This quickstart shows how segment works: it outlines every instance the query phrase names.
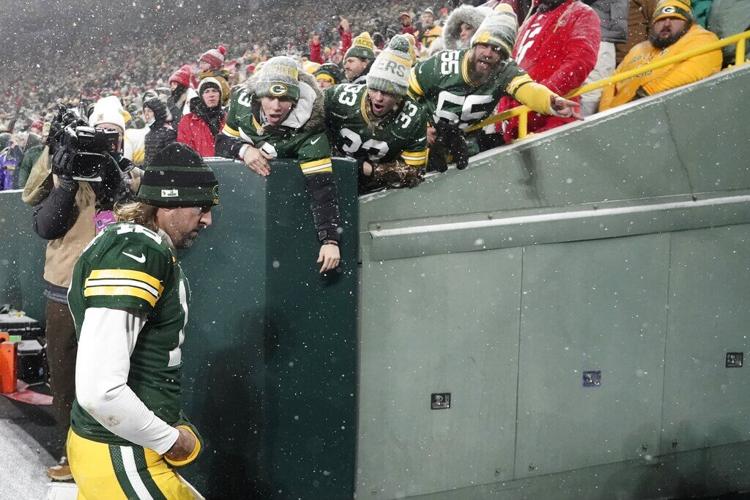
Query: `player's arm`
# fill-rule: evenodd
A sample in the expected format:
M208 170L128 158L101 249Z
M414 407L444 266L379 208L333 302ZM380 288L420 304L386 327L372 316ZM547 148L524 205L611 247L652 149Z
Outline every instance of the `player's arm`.
M412 69L409 76L409 81L408 96L420 103L426 99L431 87L431 79L437 78L433 76L435 63L434 62L436 56L431 56L433 57L417 63Z
M506 92L517 101L527 106L533 110L539 113L564 117L571 117L580 118L580 107L578 103L562 98L544 86L532 80L530 76L524 72L519 67L519 73L509 84L506 88Z
M86 309L79 340L75 379L77 400L81 407L109 431L135 444L152 449L160 454L166 454L178 439L179 431L156 416L137 396L127 384L130 367L130 357L136 344L138 335L146 321L146 313L126 310L94 307Z
M418 169L425 168L427 161L427 127L426 110L407 98L400 118L403 127L408 129L412 137L411 141L401 153L401 160L408 166Z
M307 135L299 150L298 155L301 169L305 179L306 188L311 198L311 208L318 239L321 245L317 263L321 265L320 272L325 272L337 268L340 261L339 242L340 238L339 230L341 226L336 185L333 175L330 146L327 137L324 132Z
M215 140L215 151L217 155L227 158L243 160L249 142L241 138L239 121L240 111L249 111L251 104L251 94L244 89L232 95L224 128L217 136ZM243 113L247 117L250 113Z

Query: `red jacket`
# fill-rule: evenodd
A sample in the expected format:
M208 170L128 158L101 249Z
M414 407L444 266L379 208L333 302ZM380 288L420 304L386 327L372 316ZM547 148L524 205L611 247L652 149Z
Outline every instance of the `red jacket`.
M340 38L340 49L342 54L345 54L352 45L353 41L352 34L352 30L346 30L339 25L338 30Z
M194 113L189 113L181 118L178 128L177 138L177 142L185 144L194 149L200 156L205 157L215 156L215 136L211 132L206 122ZM225 115L219 128L219 132L223 129L226 119Z
M322 55L322 46L321 42L315 43L310 39L309 46L309 60L316 63L321 64L325 62Z
M582 85L597 62L600 39L600 19L592 9L578 0L565 0L561 5L549 12L540 13L535 10L520 27L512 55L522 68L537 82L544 85L557 94L562 96ZM529 113L529 132L540 132L575 120L571 118L561 118ZM507 142L517 137L517 117L504 124L504 137ZM500 102L498 111L503 111L519 105L516 101L505 96Z

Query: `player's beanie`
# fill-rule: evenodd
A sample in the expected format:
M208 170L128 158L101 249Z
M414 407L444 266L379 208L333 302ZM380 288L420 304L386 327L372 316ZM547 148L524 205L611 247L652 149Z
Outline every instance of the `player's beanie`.
M391 40L388 45L378 56L375 60L366 78L367 88L373 90L378 90L399 96L406 96L408 88L408 82L411 66L411 60L409 54L409 42L404 36L396 35Z
M355 57L366 60L375 60L375 55L374 50L375 48L373 40L368 32L363 32L352 40L352 46L347 51L344 58Z
M506 4L500 4L491 15L488 15L479 26L471 39L471 46L478 44L484 44L502 48L508 56L511 54L515 41L517 30L517 20L512 8Z
M286 56L277 56L266 61L253 77L255 81L255 95L259 97L288 97L295 101L299 99L300 95L299 82L299 67L295 61L291 58Z
M662 19L669 18L678 18L687 21L692 18L691 11L691 0L662 0L657 3L652 19L652 24Z
M217 180L212 170L195 151L186 145L173 142L158 152L149 166L145 169L136 198L139 201L158 207L172 207L207 206L218 205L219 201Z

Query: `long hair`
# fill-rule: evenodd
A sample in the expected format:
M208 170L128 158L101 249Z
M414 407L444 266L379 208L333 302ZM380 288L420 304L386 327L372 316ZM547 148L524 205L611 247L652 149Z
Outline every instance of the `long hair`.
M155 219L157 207L142 202L134 201L121 204L116 204L114 208L114 212L117 222L130 222L144 226L156 232L157 230Z

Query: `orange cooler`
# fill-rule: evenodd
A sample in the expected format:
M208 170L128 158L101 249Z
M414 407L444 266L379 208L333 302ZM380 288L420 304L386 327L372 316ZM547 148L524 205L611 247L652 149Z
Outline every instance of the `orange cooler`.
M16 343L10 343L9 334L5 332L0 332L0 393L11 393L16 391L17 376L16 367Z

